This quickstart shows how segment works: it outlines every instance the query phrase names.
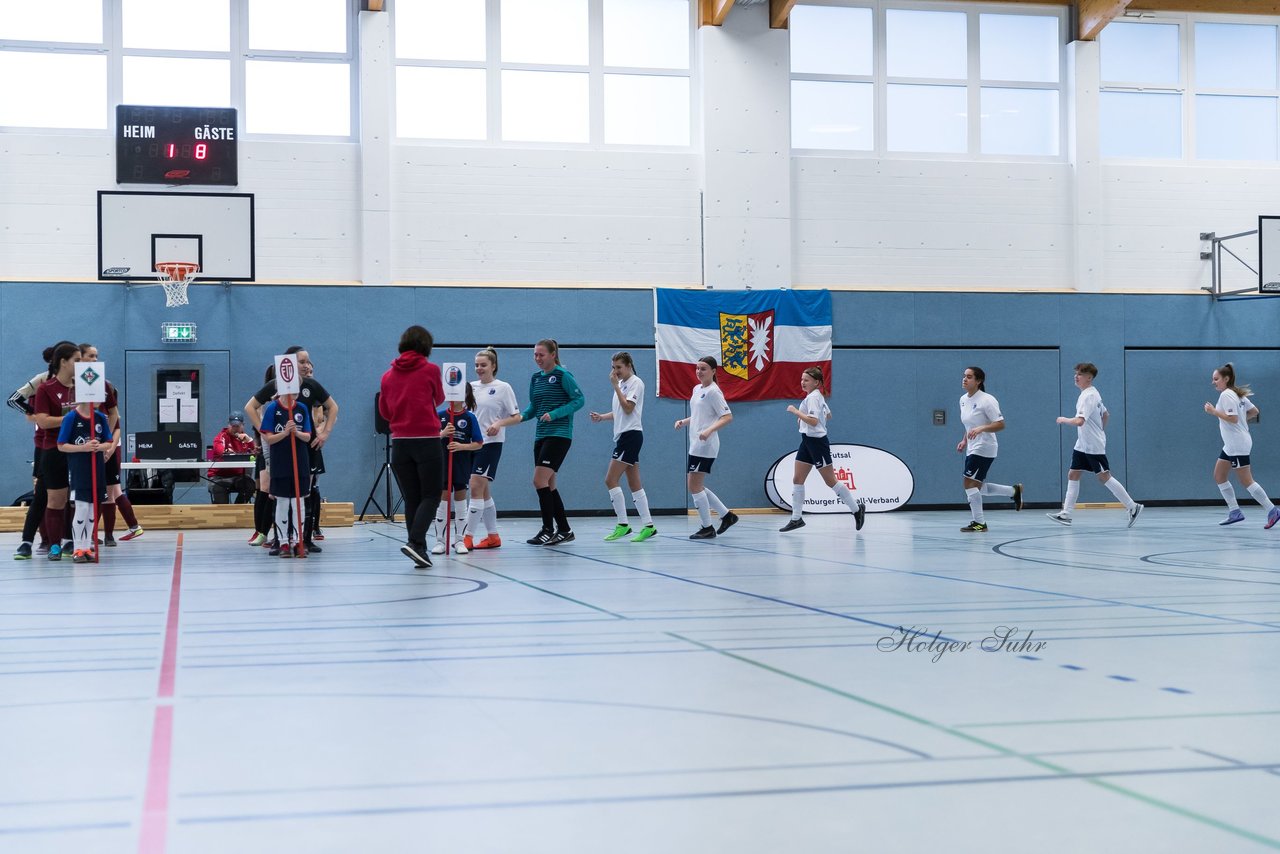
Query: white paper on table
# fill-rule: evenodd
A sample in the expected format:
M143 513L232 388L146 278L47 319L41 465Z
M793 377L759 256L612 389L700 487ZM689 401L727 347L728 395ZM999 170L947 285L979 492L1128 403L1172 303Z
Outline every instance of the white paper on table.
M192 395L192 383L188 381L180 382L166 381L166 397L171 398L189 399Z
M174 423L178 421L178 400L174 398L161 398L159 401L159 421L162 423Z
M178 400L179 406L179 416L178 420L181 422L198 422L198 401L194 399L187 399L183 398Z

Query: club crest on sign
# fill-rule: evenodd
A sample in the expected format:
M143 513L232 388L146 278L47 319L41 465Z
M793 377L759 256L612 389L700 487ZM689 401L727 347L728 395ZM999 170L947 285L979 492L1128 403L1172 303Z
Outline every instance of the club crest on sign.
M80 378L87 385L93 386L100 378L100 375L91 367L81 373Z
M280 362L280 374L281 378L285 384L291 383L294 377L294 365L292 360L288 358L283 358Z
M772 367L774 359L774 310L750 314L733 314L719 313L719 324L721 351L721 365L729 374L748 381L766 372Z

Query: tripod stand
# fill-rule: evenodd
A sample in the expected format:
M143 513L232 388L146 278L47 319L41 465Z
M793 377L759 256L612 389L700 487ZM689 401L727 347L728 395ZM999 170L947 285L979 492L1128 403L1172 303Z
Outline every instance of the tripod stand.
M393 506L392 499L392 488L394 477L390 461L390 434L381 434L384 441L384 462L374 483L357 521L363 521L370 504L377 508L385 521L394 521L395 510L399 508L401 500L397 499ZM379 504L375 496L385 477L385 508Z

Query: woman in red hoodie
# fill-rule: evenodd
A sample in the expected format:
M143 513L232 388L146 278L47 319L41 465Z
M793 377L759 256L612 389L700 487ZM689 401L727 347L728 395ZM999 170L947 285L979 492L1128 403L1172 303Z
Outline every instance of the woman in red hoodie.
M431 564L426 539L428 526L435 516L443 487L443 460L437 409L445 402L440 367L428 361L433 345L432 335L423 326L413 325L405 330L399 342L399 356L382 378L378 412L390 423L392 442L391 465L404 500L408 543L400 549L419 568L429 568Z

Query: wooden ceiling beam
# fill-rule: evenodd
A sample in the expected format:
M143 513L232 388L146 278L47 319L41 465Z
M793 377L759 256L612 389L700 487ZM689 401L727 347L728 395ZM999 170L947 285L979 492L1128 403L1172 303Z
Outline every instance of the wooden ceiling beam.
M784 29L788 27L788 21L789 15L796 4L797 0L770 0L770 27L776 29Z
M1094 41L1108 23L1126 10L1132 0L1078 0L1076 7L1077 27L1077 38L1082 41Z
M1207 13L1280 16L1280 3L1275 0L1133 0L1128 8L1132 10L1183 12L1203 12Z
M732 8L734 0L700 0L699 26L721 26Z

